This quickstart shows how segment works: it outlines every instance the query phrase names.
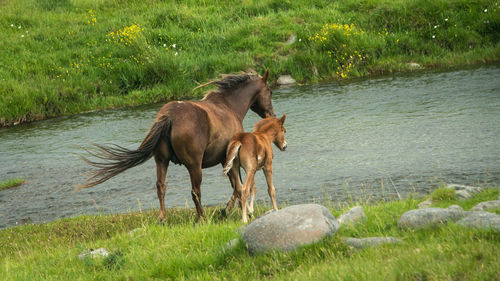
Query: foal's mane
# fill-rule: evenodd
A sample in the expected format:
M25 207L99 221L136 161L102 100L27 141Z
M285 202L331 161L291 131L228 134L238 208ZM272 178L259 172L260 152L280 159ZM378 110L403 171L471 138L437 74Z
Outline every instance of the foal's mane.
M266 131L273 126L278 123L278 118L274 117L268 117L258 121L254 126L253 132L262 132Z
M204 95L203 100L207 98L214 94L221 93L231 90L249 81L255 80L260 77L257 75L253 75L244 73L242 74L223 74L222 79L218 80L211 81L207 83L197 86L195 89L210 85L215 85L217 88L217 90L211 91Z

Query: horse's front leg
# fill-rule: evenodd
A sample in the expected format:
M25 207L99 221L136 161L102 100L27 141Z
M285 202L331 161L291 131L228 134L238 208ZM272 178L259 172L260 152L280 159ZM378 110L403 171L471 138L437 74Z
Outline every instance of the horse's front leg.
M202 171L201 162L199 165L191 166L193 167L188 167L188 169L190 176L192 187L191 195L195 205L199 217L205 220L206 220L206 218L203 212L203 210L201 202L201 189L202 175Z

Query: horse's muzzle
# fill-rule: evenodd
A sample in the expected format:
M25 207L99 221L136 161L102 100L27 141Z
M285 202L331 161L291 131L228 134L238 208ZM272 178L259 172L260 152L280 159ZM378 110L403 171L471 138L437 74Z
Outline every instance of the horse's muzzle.
M282 145L281 151L285 151L287 147L287 145L286 140L283 146Z

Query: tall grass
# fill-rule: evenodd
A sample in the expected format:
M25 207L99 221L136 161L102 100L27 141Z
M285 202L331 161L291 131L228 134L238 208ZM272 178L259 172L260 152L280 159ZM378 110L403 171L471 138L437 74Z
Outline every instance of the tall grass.
M411 1L318 1L140 1L103 0L99 1L13 0L1 2L0 30L2 34L0 58L0 124L4 125L97 109L164 101L174 98L195 97L201 93L191 91L197 84L216 77L220 73L235 72L252 68L261 72L269 67L273 79L282 73L290 74L302 82L330 79L345 79L407 69L406 62L416 62L426 66L449 66L499 60L499 31L498 3L486 0L474 1L417 0ZM291 43L286 43L293 35L297 39ZM319 40L315 35L321 35L325 40Z

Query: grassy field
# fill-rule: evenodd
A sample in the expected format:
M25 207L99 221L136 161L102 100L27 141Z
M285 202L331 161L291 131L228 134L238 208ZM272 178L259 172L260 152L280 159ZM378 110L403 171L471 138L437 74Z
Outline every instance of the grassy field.
M0 280L234 280L445 280L500 280L500 232L470 229L451 224L442 227L416 230L400 230L397 226L397 220L404 212L416 208L421 199L409 198L399 201L379 202L363 206L367 217L367 221L355 226L343 226L337 234L316 244L288 253L273 252L254 256L248 254L242 241L233 249L225 248L226 243L238 237L237 229L242 225L238 211L233 212L227 220L217 218L218 208L207 208L208 222L197 222L194 210L185 209L169 209L165 226L157 224L158 211L104 216L82 216L39 225L25 225L0 231ZM498 199L499 189L488 189L465 201L457 201L453 195L438 190L432 197L436 205L445 207L455 203L467 210L479 202ZM392 236L402 239L402 243L383 246L371 249L357 250L348 247L341 241L341 237L367 237L372 236ZM78 255L89 249L95 249L105 247L110 253L107 257L79 259ZM340 208L332 203L324 202L337 217L349 208ZM265 210L261 205L255 212L262 214Z
M411 61L426 67L445 67L498 61L500 54L499 38L500 22L498 2L488 0L468 1L423 0L401 1L376 0L314 1L263 0L233 1L203 1L43 0L14 0L1 2L0 31L2 35L0 42L0 126L99 109L141 104L200 96L201 92L192 91L196 85L216 77L221 73L236 72L252 68L261 73L269 67L273 80L281 74L290 74L300 82L315 82L323 80L339 80L412 69Z

